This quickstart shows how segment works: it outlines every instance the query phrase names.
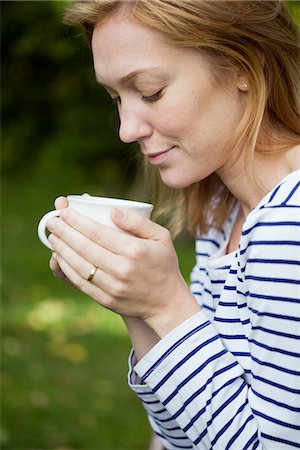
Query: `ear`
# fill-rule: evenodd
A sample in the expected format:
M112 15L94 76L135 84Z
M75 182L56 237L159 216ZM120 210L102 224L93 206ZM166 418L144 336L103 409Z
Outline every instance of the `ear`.
M237 87L240 91L245 92L247 92L249 89L249 85L248 78L245 73L244 71L239 71L238 75L237 76Z

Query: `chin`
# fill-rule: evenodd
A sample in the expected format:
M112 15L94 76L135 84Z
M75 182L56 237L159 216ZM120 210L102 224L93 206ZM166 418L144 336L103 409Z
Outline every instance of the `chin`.
M169 178L161 176L162 182L168 187L176 190L183 189L194 184L195 181L191 182L190 182L187 180L180 180L180 178L174 179Z

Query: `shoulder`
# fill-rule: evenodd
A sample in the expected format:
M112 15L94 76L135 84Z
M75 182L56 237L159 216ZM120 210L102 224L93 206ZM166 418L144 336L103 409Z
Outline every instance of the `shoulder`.
M251 211L247 217L243 229L243 235L249 234L253 229L262 226L270 226L276 222L280 223L283 222L289 222L289 219L296 218L300 224L300 218L299 214L300 208L300 170L297 170L286 177L271 191L263 198L256 208Z
M272 191L267 194L257 206L247 217L243 226L242 235L240 243L240 250L241 254L248 252L255 247L257 251L262 249L274 251L276 246L278 252L284 246L288 246L290 251L300 246L300 170L290 174L281 181Z

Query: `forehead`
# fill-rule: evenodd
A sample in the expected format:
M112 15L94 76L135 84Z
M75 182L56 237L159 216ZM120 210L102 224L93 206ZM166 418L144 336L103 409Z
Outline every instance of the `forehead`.
M170 46L162 34L138 23L134 19L122 16L112 16L103 23L95 27L92 39L92 50L95 70L97 78L104 84L112 78L116 77L121 78L126 76L130 72L138 71L147 68L158 68L167 61L172 62L179 50Z

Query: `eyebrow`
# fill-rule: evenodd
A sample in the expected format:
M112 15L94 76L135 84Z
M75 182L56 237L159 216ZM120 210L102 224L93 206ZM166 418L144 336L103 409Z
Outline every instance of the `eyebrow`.
M121 83L124 84L125 84L134 79L138 76L140 75L144 75L152 72L156 72L158 69L158 67L152 67L154 68L149 68L137 70L132 72L125 76L121 78Z
M149 68L141 69L133 71L126 75L121 78L120 81L121 84L126 84L138 77L138 76L143 75L147 75L148 73L155 72L158 70L158 67L153 67ZM100 81L100 80L96 78L97 83L105 87L109 87Z

